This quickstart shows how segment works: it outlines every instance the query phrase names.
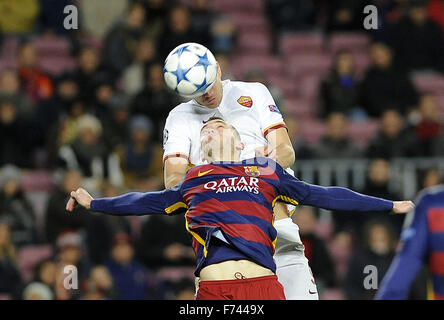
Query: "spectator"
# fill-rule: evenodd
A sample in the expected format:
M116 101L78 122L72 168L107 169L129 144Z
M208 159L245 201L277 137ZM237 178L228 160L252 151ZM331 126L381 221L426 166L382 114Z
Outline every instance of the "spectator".
M121 94L114 94L110 100L109 109L110 107L110 114L108 114L106 118L102 119L103 128L104 134L104 139L110 151L111 150L115 150L123 145L129 138L129 131L130 109L130 100L128 96Z
M33 102L37 102L41 100L50 98L53 93L53 83L49 76L44 73L38 66L39 59L35 45L31 42L26 42L21 44L18 51L18 67L20 80L22 89Z
M19 116L23 116L27 118L32 116L33 109L33 105L31 100L25 95L21 92L20 87L20 83L19 79L18 74L15 70L11 69L6 69L0 72L0 100L8 99L13 101L17 107Z
M192 0L190 13L191 17L191 28L198 38L202 41L198 43L209 45L213 49L211 45L211 37L210 33L212 26L213 22L217 16L215 12L211 10L208 0Z
M53 296L55 295L54 291L56 282L56 278L57 266L56 262L50 258L41 261L36 265L34 276L33 283L40 283L47 286Z
M361 192L368 195L382 198L395 201L399 200L401 197L396 193L391 191L389 183L391 178L391 170L389 162L383 159L373 159L369 166L366 184L364 188ZM359 213L359 221L361 221L359 225L362 226L368 221L377 218L381 221L386 220L390 225L397 235L401 232L402 226L404 219L404 215L390 215L386 212L369 212L367 213ZM362 229L359 226L357 230Z
M79 88L80 97L85 101L90 102L94 100L94 91L97 84L103 79L112 77L111 73L105 68L101 62L99 55L99 51L95 48L91 47L83 47L80 51L78 55L78 67L74 70L73 75L76 81Z
M89 261L94 264L104 264L110 255L114 235L123 232L128 234L132 232L130 220L123 217L109 215L95 214L91 214L86 225L86 243L88 250ZM104 197L113 197L122 194L121 190L117 187L106 181L102 186L101 190Z
M19 35L26 35L34 31L35 25L40 9L39 0L24 0L18 1L0 0L0 30L6 34Z
M158 269L163 267L194 266L194 253L190 245L191 239L184 226L183 221L183 217L179 216L175 217L157 216L151 217L143 224L140 237L136 245L136 252L138 259L147 267L151 269Z
M17 107L11 99L2 99L0 102L0 136L3 138L0 144L0 165L11 163L13 163L21 167L30 167L32 164L31 158L29 152L28 130L27 129L26 122L18 116L18 112Z
M364 278L370 275L363 272L364 268L370 265L376 267L378 285L386 273L395 254L395 240L393 231L389 226L377 220L367 223L365 230L365 247L356 249L350 258L344 284L344 288L347 300L369 300L373 299L377 289L371 288L368 289L364 287Z
M442 180L440 171L436 168L431 168L427 170L423 174L422 178L421 185L420 189L423 189L433 187L438 185L442 183Z
M54 295L50 288L46 285L42 283L38 282L32 282L26 286L23 292L23 300L52 300L54 299Z
M80 1L76 2L80 16L79 17L82 22L80 26L82 31L94 37L103 38L108 30L112 27L116 20L123 16L128 6L129 0L98 0L94 1Z
M441 0L429 0L428 3L427 9L429 18L440 26L442 32L444 32L444 2Z
M339 0L337 1L328 1L328 8L327 10L328 14L327 18L326 27L328 33L336 31L362 31L363 8L367 4L366 1L360 0Z
M309 159L313 157L313 153L311 149L308 145L304 140L304 139L301 135L300 128L300 124L299 120L295 117L285 117L285 123L287 127L288 132L295 154L296 159L301 160Z
M416 148L417 156L434 156L437 148L436 143L442 139L443 132L441 116L437 105L436 98L433 94L425 93L421 95L418 109L419 121L413 124L413 130L417 140Z
M341 113L331 113L327 120L327 133L315 146L313 151L316 158L325 159L356 158L361 156L361 152L348 136L348 119Z
M141 90L143 89L145 83L146 75L146 71L151 63L153 63L156 56L156 51L154 45L153 40L149 38L144 38L139 41L137 49L132 64L127 67L124 71L121 79L121 83L124 92L128 95L133 96Z
M267 0L265 3L267 16L271 22L274 30L273 31L279 35L285 32L303 31L314 28L316 13L316 1L306 0Z
M70 192L79 188L82 184L82 175L80 171L67 171L64 175L62 182L51 195L48 201L45 217L46 235L47 242L53 243L62 232L69 230L82 230L85 226L88 219L90 216L81 211L73 214L67 214L65 208L67 200L68 201Z
M28 200L26 199L25 194L21 186L21 174L19 169L11 164L3 167L0 173L0 219L8 224L10 228L10 235L12 243L16 246L19 247L25 244L30 244L36 241L35 218L33 208Z
M11 235L9 225L3 222L0 222L0 293L7 294L11 296L11 297L15 297L20 289L22 281L21 276L18 269L17 262L17 258L16 249L13 243L12 243L10 235Z
M210 45L213 49L213 52L229 54L233 52L235 48L237 39L236 27L235 27L226 16L218 15L214 20L211 26L210 33Z
M413 85L407 75L399 71L394 69L392 62L392 51L388 46L382 43L375 43L371 45L370 54L372 63L366 71L361 84L361 104L369 116L374 117L380 117L383 111L388 108L393 109L397 109L401 114L405 114L409 109L416 105L418 100L417 93Z
M190 279L186 277L185 277L177 281L173 284L173 299L176 300L195 300L195 283Z
M215 56L217 62L221 69L222 73L222 80L235 80L236 78L233 74L233 72L230 55L225 53L216 53Z
M86 287L85 289L86 293L82 296L86 300L106 300L115 299L116 295L115 291L112 277L108 269L104 266L99 265L91 269L90 275L88 280L85 285Z
M163 152L160 145L151 143L152 128L152 124L150 120L143 116L136 116L131 120L130 127L130 137L129 141L125 143L122 149L119 153L121 166L124 175L125 185L133 189L137 180L141 176L156 176L161 180L162 165L161 161Z
M56 293L57 299L78 299L81 293L81 289L82 285L87 278L90 271L90 266L88 261L86 258L85 250L82 238L79 232L67 231L60 234L55 242L57 250L56 259L59 268L56 273ZM64 271L64 266L75 266L77 270L77 278L79 289L72 288L68 289L63 284L66 275Z
M100 180L113 174L120 174L120 170L112 161L108 150L103 142L102 136L102 126L100 122L96 117L89 115L84 115L78 120L77 131L78 136L70 145L62 147L59 152L60 157L64 160L68 168L75 169L79 169L85 177L89 179L95 189L96 189Z
M158 39L164 30L166 26L167 22L165 18L167 16L170 9L174 2L167 0L147 0L143 1L147 14L147 35L153 39Z
M431 69L437 71L444 72L444 62L441 60L444 55L444 35L439 25L429 18L427 11L427 0L412 0L409 3L408 14L393 26L389 40L395 51L395 64L401 69L407 71L427 70Z
M331 112L341 112L350 116L357 112L358 107L359 91L358 80L356 75L353 57L349 51L344 50L337 53L332 68L326 76L321 80L320 87L320 98L322 106L322 117L326 118Z
M55 129L61 117L69 113L70 106L78 100L80 95L79 88L72 74L66 73L60 76L57 80L54 95L50 98L39 102L34 115L33 119L34 135L34 139L36 146L42 149L47 147L51 140L51 135Z
M417 151L415 150L416 140L412 133L404 127L403 120L397 110L392 109L388 109L382 112L380 124L381 122L381 127L378 133L371 139L367 148L367 156L371 158L381 158L389 160L389 159L397 157L407 157L414 156Z
M336 281L335 266L332 258L328 250L324 241L316 235L316 228L317 220L313 209L309 207L299 207L293 216L293 220L299 227L301 239L305 249L305 255L307 258L314 277L316 281L317 287L321 295L324 288L330 288L336 286Z
M192 42L196 42L208 47L208 43L202 42L206 40L196 35L192 29L189 10L184 6L178 5L171 9L168 15L167 25L163 34L159 36L157 45L158 51L158 57L163 61L172 50L177 46L183 43Z
M103 62L108 67L118 76L120 76L122 71L132 63L138 43L143 36L146 12L144 6L140 3L134 2L129 5L127 12L123 21L117 22L111 30L107 34L104 40L103 53Z
M146 271L142 265L133 258L134 254L134 250L127 233L117 233L114 238L114 242L111 253L111 256L108 260L105 265L111 273L116 290L118 299L125 300L141 300L147 298L147 287L148 283L146 275Z
M160 143L162 142L163 132L165 120L172 108L180 103L180 98L169 90L166 86L163 76L163 66L157 63L148 67L148 77L144 89L134 97L132 104L132 113L135 115L139 114L144 115L152 121L153 125L152 138L153 142Z
M91 110L92 114L101 119L107 118L110 111L110 107L111 103L113 97L116 93L115 85L113 81L108 78L103 77L98 79L94 86L93 93L93 99L89 102L91 102Z

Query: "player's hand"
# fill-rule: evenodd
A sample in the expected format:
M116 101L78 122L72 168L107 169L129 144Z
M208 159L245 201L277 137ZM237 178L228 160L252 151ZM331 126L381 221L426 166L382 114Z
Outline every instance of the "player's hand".
M276 149L269 145L265 145L267 146L260 147L256 149L255 150L255 156L258 157L267 157L272 159L277 162L277 158Z
M79 187L76 191L72 191L70 194L71 197L68 202L66 206L66 210L70 212L74 210L75 206L78 204L89 210L90 208L91 201L93 200L92 196L84 189Z
M394 201L392 212L396 214L403 214L408 212L412 210L415 206L413 202L411 201Z

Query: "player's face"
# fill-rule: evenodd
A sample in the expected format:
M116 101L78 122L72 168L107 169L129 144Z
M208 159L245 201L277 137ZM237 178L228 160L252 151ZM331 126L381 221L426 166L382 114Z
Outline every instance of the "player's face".
M205 125L201 131L201 147L204 154L205 159L209 161L216 159L222 160L226 159L229 160L233 151L236 140L233 129L229 124L222 120L217 119L210 121Z
M209 108L217 108L220 104L222 100L223 92L221 77L221 70L219 66L218 67L218 74L216 80L214 84L208 92L194 99L200 104Z

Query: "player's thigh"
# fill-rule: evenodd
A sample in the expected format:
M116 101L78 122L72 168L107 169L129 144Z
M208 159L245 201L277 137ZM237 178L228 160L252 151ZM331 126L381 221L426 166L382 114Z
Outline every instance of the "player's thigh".
M309 266L307 262L302 261L297 263L296 263L277 268L276 273L280 282L283 285L285 294L287 300L318 300L319 298L316 285Z

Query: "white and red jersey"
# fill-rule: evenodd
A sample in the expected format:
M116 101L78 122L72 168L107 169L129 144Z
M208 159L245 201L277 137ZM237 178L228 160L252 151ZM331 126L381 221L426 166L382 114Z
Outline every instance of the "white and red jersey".
M268 89L261 83L224 80L222 83L223 87L223 97L219 107L213 109L200 105L194 100L178 105L170 112L165 124L164 135L164 161L171 157L182 157L188 159L191 165L198 165L203 163L200 148L200 130L208 119L215 116L223 118L228 123L234 126L237 130L245 147L241 154L241 160L255 157L255 149L267 145L266 135L271 131L285 126L282 116Z

